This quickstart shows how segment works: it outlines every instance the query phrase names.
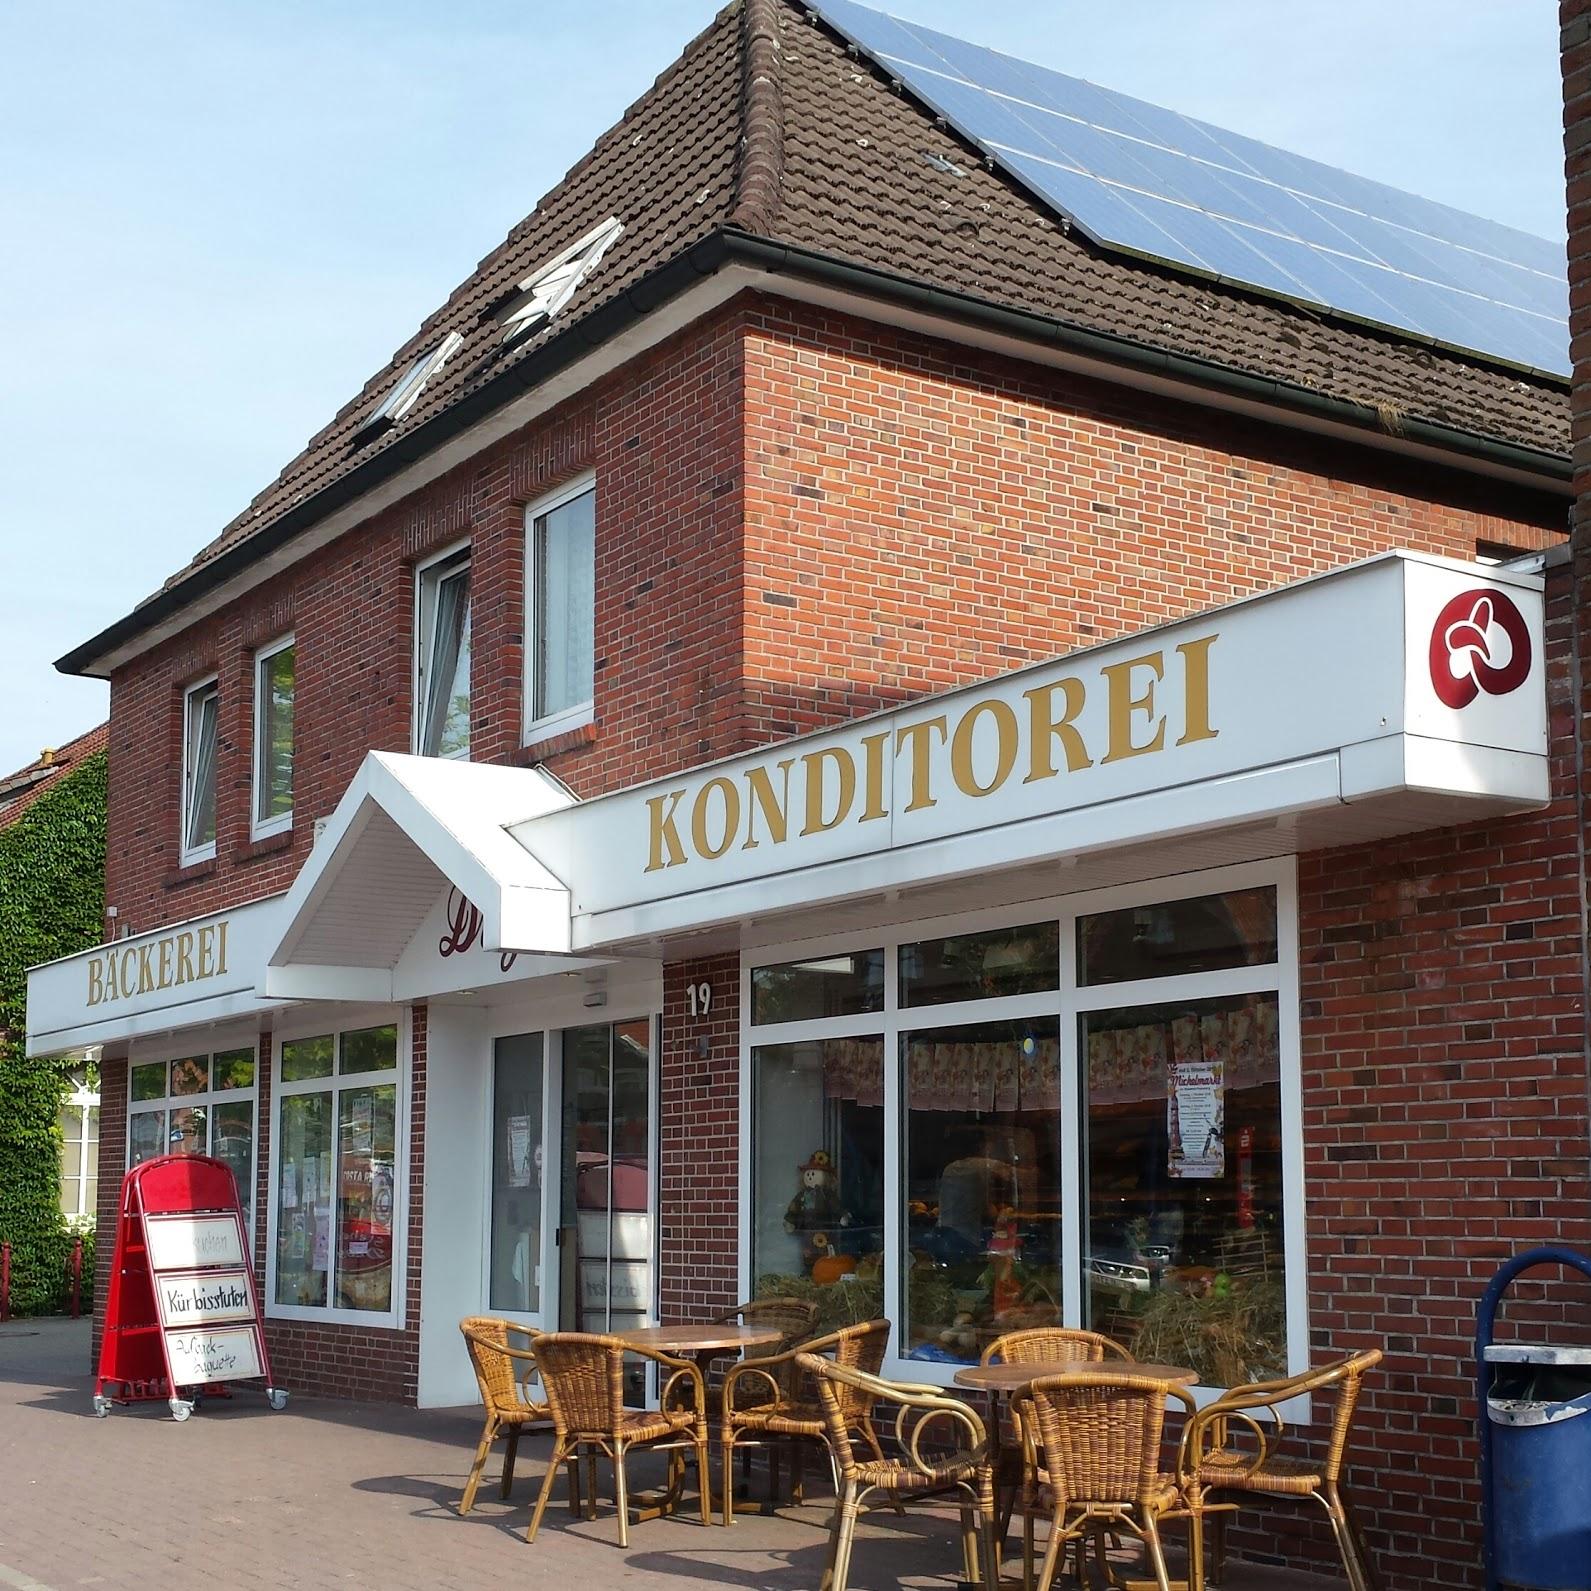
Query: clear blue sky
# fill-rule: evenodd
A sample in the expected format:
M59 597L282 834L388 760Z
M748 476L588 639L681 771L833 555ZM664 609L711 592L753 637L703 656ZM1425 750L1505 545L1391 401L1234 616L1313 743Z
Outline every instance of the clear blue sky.
M612 0L566 8L538 0L333 0L84 2L8 6L0 12L0 341L7 375L0 383L0 774L89 727L106 713L105 687L56 675L52 659L131 608L242 508L713 16L712 0ZM972 8L946 0L885 0L896 13L1557 240L1564 230L1556 7L1550 0L1012 0Z

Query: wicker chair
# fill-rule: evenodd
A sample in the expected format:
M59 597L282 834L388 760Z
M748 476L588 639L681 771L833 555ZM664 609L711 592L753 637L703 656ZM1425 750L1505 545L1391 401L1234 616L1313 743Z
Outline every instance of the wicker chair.
M856 1522L870 1493L880 1491L898 1508L903 1497L960 1493L964 1577L993 1591L1000 1584L993 1532L993 1475L984 1423L969 1407L935 1387L892 1383L814 1354L801 1353L795 1362L815 1384L824 1418L824 1434L836 1472L837 1496L829 1553L819 1591L845 1591ZM885 1458L874 1438L872 1458L859 1458L851 1435L864 1421L871 1432L871 1413L880 1405L894 1405L893 1445L900 1456ZM964 1444L947 1455L941 1450L953 1438Z
M806 1343L804 1347L742 1360L726 1373L721 1390L721 1448L725 1481L723 1517L725 1525L733 1522L732 1488L728 1483L736 1447L826 1441L826 1420L816 1385L800 1366L800 1357L830 1354L836 1364L873 1375L881 1368L891 1326L887 1319L846 1327ZM858 1402L854 1427L870 1445L877 1457L883 1457L866 1403Z
M781 1341L774 1345L747 1348L745 1356L750 1357L786 1351L811 1335L815 1327L819 1312L815 1303L797 1298L779 1296L748 1301L727 1312L712 1319L711 1324L727 1324L738 1323L781 1331Z
M520 1432L527 1427L549 1425L553 1419L549 1406L530 1399L521 1376L533 1369L536 1361L528 1347L512 1347L509 1336L519 1336L529 1343L536 1333L511 1322L490 1317L467 1317L459 1322L474 1371L487 1418L460 1503L460 1515L470 1513L490 1448L500 1434L507 1436L500 1495L509 1497ZM578 1507L578 1479L571 1463L571 1509Z
M1186 1485L1187 1474L1162 1472L1160 1449L1168 1398L1176 1398L1191 1415L1194 1400L1175 1383L1111 1369L1039 1378L1026 1388L1018 1404L1025 1453L1023 1558L1025 1591L1033 1591L1033 1520L1044 1492L1051 1494L1051 1529L1037 1591L1049 1591L1069 1544L1095 1538L1102 1556L1104 1533L1124 1529L1143 1540L1158 1591L1170 1591L1159 1524L1170 1515L1191 1519L1190 1586L1197 1591L1202 1583L1202 1522L1196 1489Z
M671 1452L671 1497L677 1490L678 1471L672 1460L694 1449L703 1525L709 1524L711 1502L705 1389L701 1372L696 1363L652 1350L635 1349L616 1336L571 1333L539 1335L532 1344L555 1426L554 1446L526 1539L534 1542L561 1463L571 1462L571 1497L574 1489L573 1463L583 1448L590 1463L598 1452L610 1458L613 1467L620 1547L628 1547L629 1496L626 1457L636 1446ZM627 1354L650 1359L669 1371L659 1410L630 1410L624 1406L624 1367ZM680 1386L690 1388L689 1407L668 1407ZM595 1512L595 1484L590 1485L591 1511Z
M1125 1347L1103 1334L1081 1329L1057 1327L1040 1327L1007 1333L995 1339L984 1349L980 1361L983 1365L998 1363L1020 1364L1051 1363L1059 1360L1076 1359L1098 1362L1113 1359L1128 1361L1132 1357Z
M1225 1501L1237 1495L1314 1500L1327 1513L1351 1591L1374 1591L1377 1584L1359 1529L1342 1496L1341 1484L1346 1452L1364 1375L1383 1359L1381 1350L1366 1350L1322 1368L1288 1378L1234 1388L1200 1411L1190 1422L1184 1437L1185 1462L1203 1493L1221 1498L1212 1514L1211 1579L1218 1578L1224 1566ZM1319 1458L1279 1454L1287 1429L1279 1407L1290 1399L1304 1395L1334 1397L1330 1432Z

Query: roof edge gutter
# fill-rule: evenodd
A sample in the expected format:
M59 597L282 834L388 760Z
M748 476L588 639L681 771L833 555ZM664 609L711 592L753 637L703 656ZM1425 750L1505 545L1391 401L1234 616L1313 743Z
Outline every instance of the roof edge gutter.
M1299 416L1347 426L1387 440L1415 442L1486 466L1539 477L1543 488L1569 494L1574 474L1569 456L1508 442L1431 421L1409 418L1390 431L1372 406L1333 398L1301 385L1250 374L1196 356L1177 353L1074 325L1051 316L1000 306L973 296L931 286L809 250L729 229L725 237L731 258L771 273L798 276L950 319L970 323L1021 340L1045 344L1092 361L1125 367L1160 379L1195 386Z

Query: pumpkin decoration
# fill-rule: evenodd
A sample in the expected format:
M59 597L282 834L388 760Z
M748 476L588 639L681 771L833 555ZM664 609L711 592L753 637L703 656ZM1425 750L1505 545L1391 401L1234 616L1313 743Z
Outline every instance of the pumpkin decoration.
M839 1281L843 1276L853 1273L857 1267L857 1260L852 1256L835 1252L826 1233L820 1232L811 1235L811 1246L817 1252L811 1267L811 1279L817 1285L828 1285Z

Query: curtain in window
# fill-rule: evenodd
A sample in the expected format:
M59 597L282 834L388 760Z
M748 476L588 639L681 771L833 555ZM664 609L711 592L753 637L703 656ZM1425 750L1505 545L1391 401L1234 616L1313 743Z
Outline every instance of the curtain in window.
M535 521L536 643L533 714L538 720L582 705L593 699L595 491L588 491Z
M217 732L218 693L213 689L206 693L189 697L189 777L187 821L185 847L191 851L214 843L216 837L215 822L215 767Z
M469 749L469 579L467 567L437 581L425 684L423 728L419 748L422 755L460 755Z

